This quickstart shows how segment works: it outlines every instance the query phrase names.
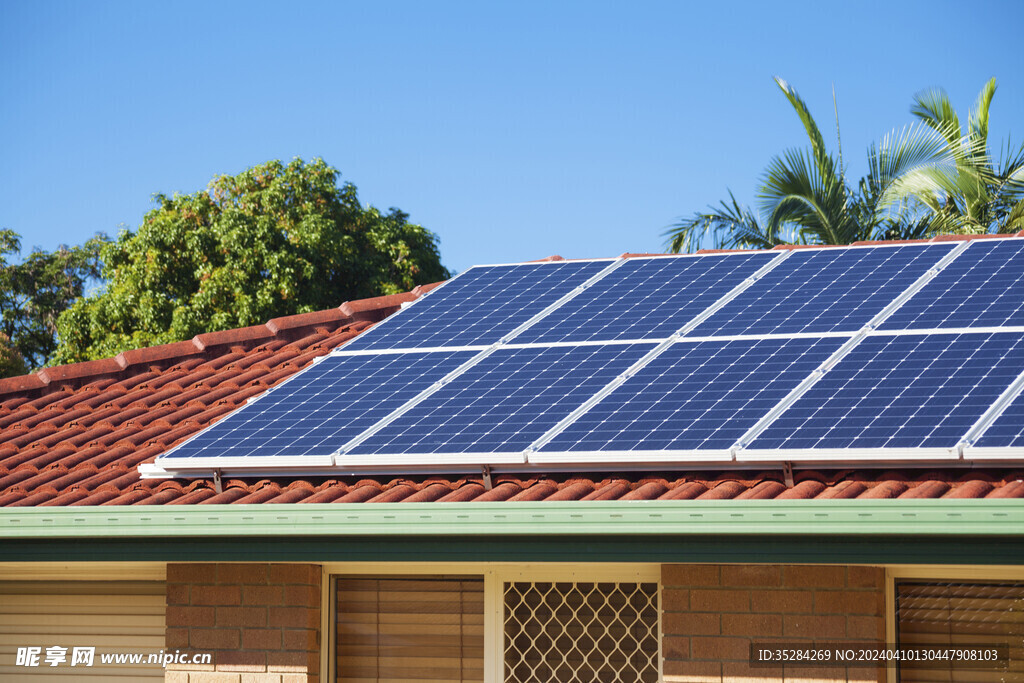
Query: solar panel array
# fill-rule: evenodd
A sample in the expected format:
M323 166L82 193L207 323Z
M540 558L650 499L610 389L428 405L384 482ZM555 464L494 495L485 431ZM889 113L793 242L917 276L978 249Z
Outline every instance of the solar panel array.
M335 471L464 469L483 465L524 466L613 462L629 466L757 461L835 463L862 460L893 462L1024 457L1024 238L1006 239L533 263L471 268L340 348L327 357L158 459L164 475L220 467L240 472L288 469Z

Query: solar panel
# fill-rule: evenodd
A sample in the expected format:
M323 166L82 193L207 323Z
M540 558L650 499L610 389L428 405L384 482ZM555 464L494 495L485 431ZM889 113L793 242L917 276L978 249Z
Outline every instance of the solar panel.
M774 339L715 342L676 342L555 437L541 451L686 451L730 449L751 427L843 344L842 338Z
M830 248L799 251L770 271L754 285L732 300L686 335L694 336L850 332L861 328L956 246L947 242L938 244L850 248Z
M1024 369L1024 335L1016 333L943 334L876 336L866 338L825 375L749 445L751 449L799 449L952 448Z
M516 338L516 342L539 343L578 341L630 340L666 338L780 254L760 252L646 259L630 259Z
M411 453L492 453L522 450L653 348L653 344L616 344L610 345L509 348L497 350L351 450L354 455Z
M240 410L235 412L161 458L180 466L195 458L241 457L258 459L273 456L327 456L473 356L473 351L370 355L336 355L327 357Z
M415 348L454 346L487 345L495 342L607 267L612 261L563 261L503 266L474 267L432 292L421 301L352 340L344 348L348 350Z
M1024 326L1024 239L998 239L989 241L975 241L940 273L902 306L882 325L880 329L922 329Z
M999 416L983 433L974 445L979 448L1024 448L1024 394L1021 394L1007 406Z

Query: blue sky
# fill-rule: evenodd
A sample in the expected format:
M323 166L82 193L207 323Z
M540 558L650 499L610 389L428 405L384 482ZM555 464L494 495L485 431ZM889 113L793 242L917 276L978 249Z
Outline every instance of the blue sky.
M189 3L31 2L0 0L0 226L18 231L26 245L48 249L139 224L153 194L200 191L216 174L233 174L269 159L322 157L358 187L363 203L400 208L440 237L443 262L457 272L477 263L511 262L548 256L589 257L664 250L663 230L674 221L725 197L728 188L753 205L759 175L772 154L804 143L803 130L771 77L785 77L802 94L823 129L833 131L832 87L837 94L845 161L854 177L864 171L865 147L891 129L908 124L911 96L926 87L943 86L964 115L986 79L995 75L1000 85L992 107L992 139L1024 139L1024 69L1019 50L1024 4L1019 2L772 2L560 2Z

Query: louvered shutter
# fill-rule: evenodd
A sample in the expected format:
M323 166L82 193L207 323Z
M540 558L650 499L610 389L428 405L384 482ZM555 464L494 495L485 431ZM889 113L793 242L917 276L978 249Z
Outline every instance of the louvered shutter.
M915 663L902 663L899 668L901 681L1010 681L1024 683L1024 583L899 582L896 589L897 625L899 645L953 646L1009 644L1010 664L1006 672L973 668L955 663L933 662L926 666Z
M387 683L401 681L444 681L456 683L483 681L484 639L483 594L484 586L482 577L430 577L384 578L338 578L337 583L337 682L342 683Z
M48 681L113 681L120 683L135 681L163 681L165 672L159 664L128 664L102 665L100 658L102 653L156 653L165 648L165 586L163 582L34 581L30 582L0 582L0 680L23 680L41 683ZM36 667L16 666L16 655L18 647L41 647L40 665ZM76 647L97 647L93 666L70 666L72 650ZM49 666L45 661L46 649L49 645L67 648L67 661L56 666Z

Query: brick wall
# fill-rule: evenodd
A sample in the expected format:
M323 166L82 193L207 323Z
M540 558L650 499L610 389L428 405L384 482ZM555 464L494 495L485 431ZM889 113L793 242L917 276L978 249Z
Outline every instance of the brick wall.
M663 658L666 683L690 683L733 680L792 681L885 681L883 668L749 667L750 643L843 642L885 642L884 568L876 567L807 566L797 565L664 565L662 571L663 601Z
M321 574L319 565L297 564L169 564L167 570L166 648L168 652L213 653L212 665L169 665L164 679L170 683L315 683L319 682Z

